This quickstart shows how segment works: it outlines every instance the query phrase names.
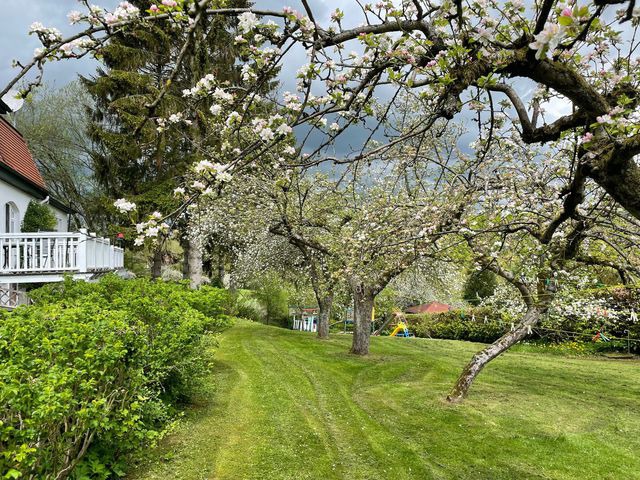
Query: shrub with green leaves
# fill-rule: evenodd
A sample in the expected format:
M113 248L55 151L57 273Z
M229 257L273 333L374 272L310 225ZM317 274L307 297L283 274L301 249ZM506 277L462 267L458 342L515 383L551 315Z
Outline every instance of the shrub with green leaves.
M191 306L205 315L211 318L215 318L221 315L230 315L235 314L236 296L229 291L224 289L203 285L197 290L191 290L188 299Z
M627 350L627 335L633 340L640 340L640 288L632 286L612 286L589 289L562 291L557 297L552 308L545 314L528 339L547 343L588 342L599 332L612 339L607 342L600 342L588 351ZM512 322L518 321L507 312L494 309L490 307L477 307L466 310L456 310L444 313L432 314L409 315L408 319L417 337L425 337L476 341L487 343L495 341L510 328ZM640 353L640 341L631 341L628 348L633 352Z
M448 312L429 314L408 315L407 318L416 336L420 337L433 338L463 340L490 343L496 340L508 330L513 319L508 314L495 311L489 308L474 308L466 310L452 310Z
M484 269L482 270L474 270L469 273L463 288L463 296L466 301L475 306L480 305L483 299L490 297L494 292L496 288L497 282L496 274L489 270Z
M34 478L43 479L66 478L111 478L122 474L121 460L128 454L138 451L158 438L174 416L181 401L186 399L209 366L211 334L229 325L227 293L209 289L195 293L185 285L137 279L127 281L108 275L96 284L67 281L60 284L53 284L33 292L35 304L4 315L0 324L0 474L4 478Z

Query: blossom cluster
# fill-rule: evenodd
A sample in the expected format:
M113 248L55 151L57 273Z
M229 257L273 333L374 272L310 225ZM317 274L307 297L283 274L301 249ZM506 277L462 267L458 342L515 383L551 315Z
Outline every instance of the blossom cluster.
M535 36L535 41L529 44L531 49L536 50L536 59L545 58L547 55L552 54L564 39L579 32L579 28L583 20L588 19L590 15L589 8L585 6L581 7L577 5L567 5L560 3L556 6L557 15L555 22L548 22L540 33Z
M45 46L51 45L53 43L62 41L62 36L61 32L57 28L49 27L45 27L41 22L35 22L31 24L29 31L30 34L37 34L41 41Z
M119 212L124 213L129 213L134 211L137 207L135 203L126 200L126 199L122 198L117 200L113 204Z
M127 1L123 1L115 8L113 12L107 12L104 16L104 21L109 25L111 25L119 22L132 20L140 15L140 9Z
M167 235L171 233L171 229L169 224L163 220L163 215L159 212L156 211L149 215L147 221L138 223L136 225L136 231L138 236L134 241L134 245L139 246L143 245L146 240L158 241L161 235Z

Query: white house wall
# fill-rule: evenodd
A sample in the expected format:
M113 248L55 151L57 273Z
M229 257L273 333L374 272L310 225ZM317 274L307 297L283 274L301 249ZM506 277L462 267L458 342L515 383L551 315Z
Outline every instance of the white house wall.
M0 232L4 232L6 223L6 211L5 204L9 202L13 202L19 210L19 225L21 225L23 219L30 200L41 201L32 197L28 194L19 189L0 180ZM56 231L61 232L68 232L68 214L49 205L56 217L57 221L57 226Z

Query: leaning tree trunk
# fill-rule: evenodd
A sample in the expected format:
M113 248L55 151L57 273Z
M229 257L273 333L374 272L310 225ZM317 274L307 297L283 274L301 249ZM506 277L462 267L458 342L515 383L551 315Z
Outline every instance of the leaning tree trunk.
M203 268L202 253L197 243L189 239L187 239L184 246L183 278L190 280L190 287L195 290L201 286L203 277Z
M323 339L329 339L329 326L330 314L332 306L333 300L333 294L329 294L325 296L317 299L319 307L319 313L317 333L318 338Z
M516 326L514 330L507 333L493 343L474 355L462 372L456 384L446 399L450 402L455 403L463 400L476 377L489 362L495 358L525 337L533 326L537 324L543 311L540 307L530 307L525 314L520 323Z
M369 352L369 347L371 331L371 326L375 295L370 290L360 283L352 287L352 292L354 299L354 327L352 345L350 352L359 355L367 355Z

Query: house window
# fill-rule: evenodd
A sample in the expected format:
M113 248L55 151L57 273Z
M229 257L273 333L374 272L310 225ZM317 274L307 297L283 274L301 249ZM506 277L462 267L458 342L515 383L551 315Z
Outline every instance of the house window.
M18 207L12 202L8 202L5 206L5 233L16 233L20 231L19 224L20 219Z

